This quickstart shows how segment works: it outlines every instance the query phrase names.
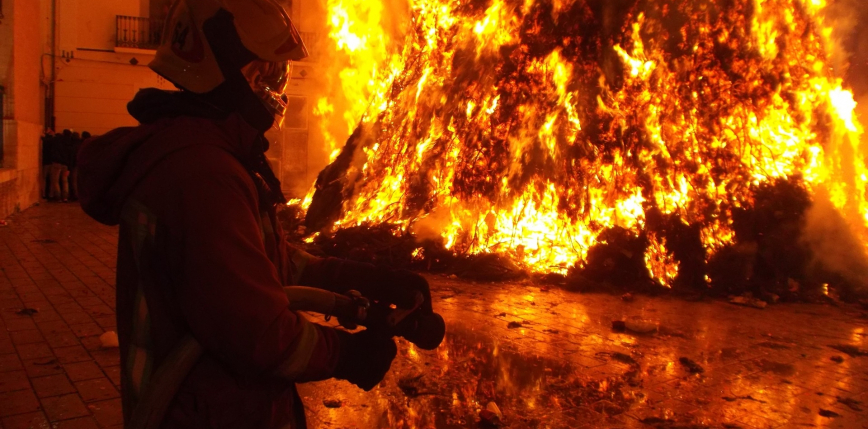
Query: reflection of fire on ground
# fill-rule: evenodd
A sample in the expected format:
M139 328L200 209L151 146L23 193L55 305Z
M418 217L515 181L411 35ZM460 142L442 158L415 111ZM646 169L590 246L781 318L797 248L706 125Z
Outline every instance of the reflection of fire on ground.
M584 270L593 279L595 271L624 271L617 259L641 266L642 276L660 286L702 289L717 280L717 289L727 292L727 281L713 278L715 259L749 259L744 276L762 270L778 295L797 286L818 291L829 283L849 291L866 281L865 245L868 241L868 177L853 93L848 89L844 26L853 14L846 3L823 0L620 0L458 1L440 0L328 0L330 36L324 49L332 52L331 94L319 101L317 110L334 159L304 203L308 211L308 233L384 223L421 238L437 238L441 247L456 255L496 253L532 272L567 274ZM819 224L808 222L811 204L824 207ZM852 269L843 272L828 261L843 258ZM361 123L342 151L339 143ZM816 226L819 233L803 228L806 223ZM840 237L850 237L843 252Z
M867 353L866 332L859 318L841 314L839 309L794 304L759 310L715 302L696 303L677 300L641 297L630 303L608 295L578 294L513 284L475 284L429 276L438 310L448 322L447 340L435 351L419 350L404 342L388 376L373 392L366 393L343 382L331 381L301 386L312 427L405 428L476 428L480 411L493 401L502 410L506 428L744 428L822 426L860 428L868 408L868 399L863 393L868 386L868 373L862 357L848 355L829 345L845 344ZM613 319L629 320L637 316L660 327L655 333L615 332L610 325ZM841 416L831 420L818 414L825 409ZM681 359L688 359L702 370L694 373Z

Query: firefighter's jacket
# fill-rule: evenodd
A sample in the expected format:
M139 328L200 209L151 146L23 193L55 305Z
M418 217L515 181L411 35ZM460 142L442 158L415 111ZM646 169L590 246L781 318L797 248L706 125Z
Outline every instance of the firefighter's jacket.
M260 179L244 165L261 135L235 114L225 115L191 96L145 89L129 104L130 111L143 125L118 129L85 144L79 153L81 205L88 214L106 225L119 225L117 272L117 321L120 345L124 415L127 420L155 370L159 369L181 338L191 335L205 348L205 354L193 367L170 406L162 428L304 428L304 411L293 383L329 378L337 363L339 344L335 330L311 323L290 310L282 286L296 283L306 262L315 273L318 261L298 257L286 244L272 204L267 204Z

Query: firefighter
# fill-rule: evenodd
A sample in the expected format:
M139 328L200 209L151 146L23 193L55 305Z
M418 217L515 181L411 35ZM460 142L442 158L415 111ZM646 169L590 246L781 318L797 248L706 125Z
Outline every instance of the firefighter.
M334 259L319 259L287 246L274 209L285 202L280 185L263 155L269 145L263 134L279 121L286 107L285 89L292 62L308 54L285 10L274 0L179 0L171 7L162 43L149 67L181 89L175 93L145 88L127 106L140 126L118 129L84 143L78 156L80 203L89 216L107 225L119 225L117 271L117 321L121 355L123 408L126 427L199 428L305 428L304 411L294 383L333 378L344 379L369 391L383 379L397 353L393 338L373 330L352 333L314 324L289 309L283 285L301 284L342 292L355 288L371 298L407 307L422 292L427 299L422 311L431 311L427 281L417 275ZM160 390L187 352L185 344L201 345L202 355L181 376L177 390ZM153 405L153 399L169 396L164 411ZM152 423L141 423L143 413Z

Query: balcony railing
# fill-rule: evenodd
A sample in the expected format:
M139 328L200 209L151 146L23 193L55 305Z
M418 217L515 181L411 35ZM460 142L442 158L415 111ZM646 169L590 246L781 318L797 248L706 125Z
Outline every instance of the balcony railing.
M116 16L116 47L132 48L154 50L159 46L164 25L164 20L159 20L141 17L121 16Z

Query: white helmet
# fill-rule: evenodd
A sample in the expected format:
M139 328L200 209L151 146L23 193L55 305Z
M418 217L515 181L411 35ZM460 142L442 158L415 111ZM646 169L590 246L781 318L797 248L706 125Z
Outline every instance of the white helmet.
M274 0L176 0L169 12L160 47L149 67L179 87L196 94L206 94L234 79L243 79L274 117L282 117L286 107L285 89L290 75L291 61L304 59L308 54L300 35L282 6Z

